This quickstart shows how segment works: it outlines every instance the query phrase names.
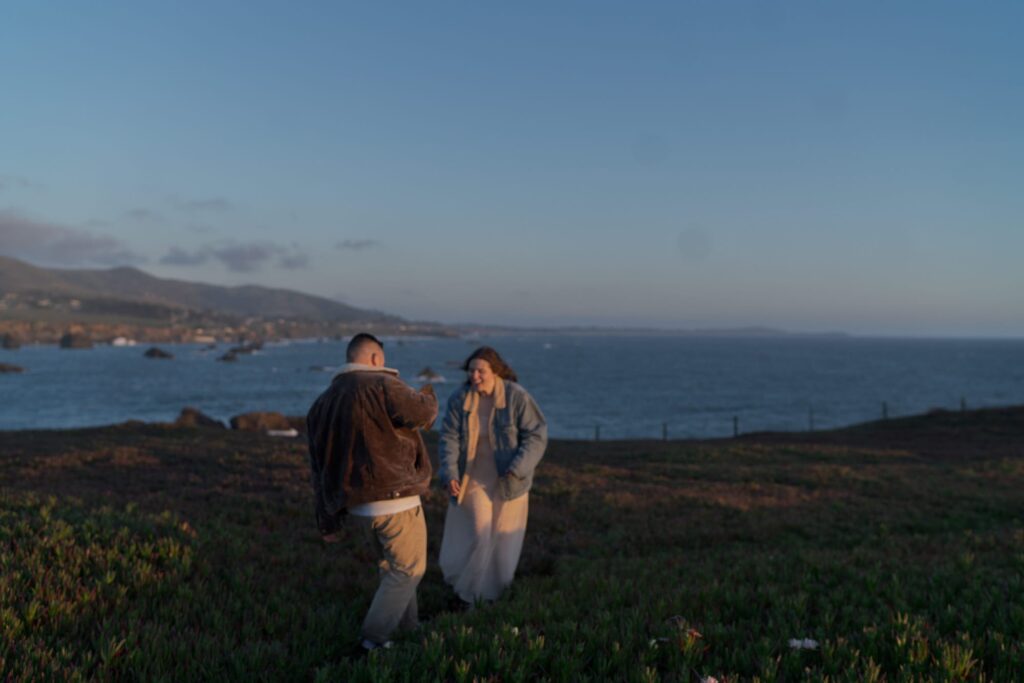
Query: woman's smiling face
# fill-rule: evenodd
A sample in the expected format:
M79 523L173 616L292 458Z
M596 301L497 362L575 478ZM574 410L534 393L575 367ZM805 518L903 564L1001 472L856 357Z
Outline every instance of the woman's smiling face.
M470 386L478 392L489 393L493 390L495 382L495 375L489 363L485 360L476 358L469 363L469 368L467 372Z

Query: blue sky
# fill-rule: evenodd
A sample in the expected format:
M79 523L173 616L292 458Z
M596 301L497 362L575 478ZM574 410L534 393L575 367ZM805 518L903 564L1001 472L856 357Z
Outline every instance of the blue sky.
M0 13L0 252L48 266L99 267L129 263L159 276L228 284L254 283L298 289L417 319L548 325L588 324L696 328L766 325L794 330L842 330L862 334L1024 336L1024 68L1020 3L708 2L325 3L5 3Z

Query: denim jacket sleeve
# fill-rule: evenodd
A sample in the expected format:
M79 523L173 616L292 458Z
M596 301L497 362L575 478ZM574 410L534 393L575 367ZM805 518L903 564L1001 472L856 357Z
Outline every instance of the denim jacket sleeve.
M440 430L439 441L439 479L442 486L446 489L449 482L461 478L458 470L461 444L460 426L462 415L463 391L456 391L449 399Z
M545 418L533 398L524 389L516 407L516 418L519 435L519 444L516 453L509 466L508 471L520 479L528 477L536 467L542 458L547 444L547 427Z

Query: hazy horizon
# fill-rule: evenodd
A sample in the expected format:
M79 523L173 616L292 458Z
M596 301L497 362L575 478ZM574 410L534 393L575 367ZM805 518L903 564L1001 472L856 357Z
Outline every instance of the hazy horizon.
M256 284L306 292L415 320L493 325L691 330L755 327L864 336L1024 338L1024 203L1018 187L1024 174L1024 49L1016 35L1024 7L1013 3L699 4L668 3L483 6L473 4L285 7L270 4L145 6L9 3L0 33L7 96L0 122L0 253L48 267L134 266L159 277L227 285Z

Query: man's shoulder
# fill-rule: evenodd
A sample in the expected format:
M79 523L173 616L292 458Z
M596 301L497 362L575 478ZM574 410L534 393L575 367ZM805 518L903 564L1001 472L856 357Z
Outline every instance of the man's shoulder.
M314 404L318 403L343 401L355 399L359 396L367 392L379 391L385 378L382 373L360 372L348 372L336 375Z
M356 372L351 374L356 376L348 386L350 390L360 393L366 392L373 393L382 393L392 398L398 398L417 393L415 389L400 378L397 374L388 372Z

